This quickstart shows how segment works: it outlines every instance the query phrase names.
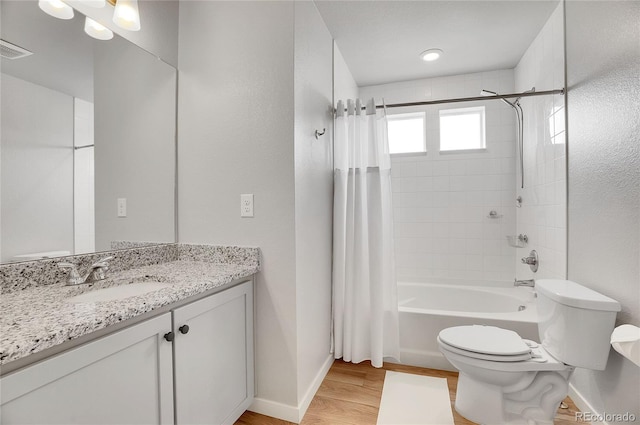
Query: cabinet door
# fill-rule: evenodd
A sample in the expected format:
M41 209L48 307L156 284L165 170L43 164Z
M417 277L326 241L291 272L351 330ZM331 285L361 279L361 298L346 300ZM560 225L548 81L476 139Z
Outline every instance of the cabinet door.
M250 281L174 310L174 330L176 337L174 344L175 395L177 424L206 424L210 425L231 424L245 411L253 399L253 289ZM179 329L185 325L189 326L187 334L185 328Z
M6 424L173 424L172 344L164 340L164 334L171 330L171 313L166 314L130 327L60 354L0 378L1 404L1 423Z

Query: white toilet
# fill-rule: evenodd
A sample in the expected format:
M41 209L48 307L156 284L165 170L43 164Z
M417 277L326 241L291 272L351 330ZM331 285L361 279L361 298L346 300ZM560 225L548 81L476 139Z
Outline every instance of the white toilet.
M540 344L521 338L516 332L491 326L461 326L441 330L438 340L440 350L450 363L460 371L457 389L455 408L461 415L474 422L487 425L502 424L552 424L558 406L568 393L568 381L575 367L599 370L605 369L610 347L609 339L615 323L616 312L621 310L620 304L614 300L571 281L561 280L536 280Z

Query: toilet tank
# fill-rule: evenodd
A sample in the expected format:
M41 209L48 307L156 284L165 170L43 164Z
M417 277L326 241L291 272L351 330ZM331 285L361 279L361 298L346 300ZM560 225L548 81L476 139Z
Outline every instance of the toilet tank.
M552 356L568 365L595 370L605 370L610 348L610 336L614 328L616 315L622 308L618 302L595 291L568 280L544 280L537 280L535 285L537 292L537 308L540 321L538 325L541 344Z

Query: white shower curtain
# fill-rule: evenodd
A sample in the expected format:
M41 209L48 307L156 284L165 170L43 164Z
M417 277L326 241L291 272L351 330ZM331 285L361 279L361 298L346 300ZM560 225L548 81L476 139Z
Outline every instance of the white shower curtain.
M333 330L334 356L349 362L357 363L369 359L374 367L382 367L384 357L399 359L399 334L397 296L394 259L391 193L390 158L387 137L387 120L385 114L377 113L373 99L367 102L366 112L362 110L360 99L347 101L347 113L342 101L338 102L335 135L333 273Z

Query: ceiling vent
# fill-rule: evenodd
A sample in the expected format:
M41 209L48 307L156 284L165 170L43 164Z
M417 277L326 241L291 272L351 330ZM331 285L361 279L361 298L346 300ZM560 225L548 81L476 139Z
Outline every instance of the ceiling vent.
M8 59L17 59L25 57L33 54L32 52L1 39L0 40L0 57Z

